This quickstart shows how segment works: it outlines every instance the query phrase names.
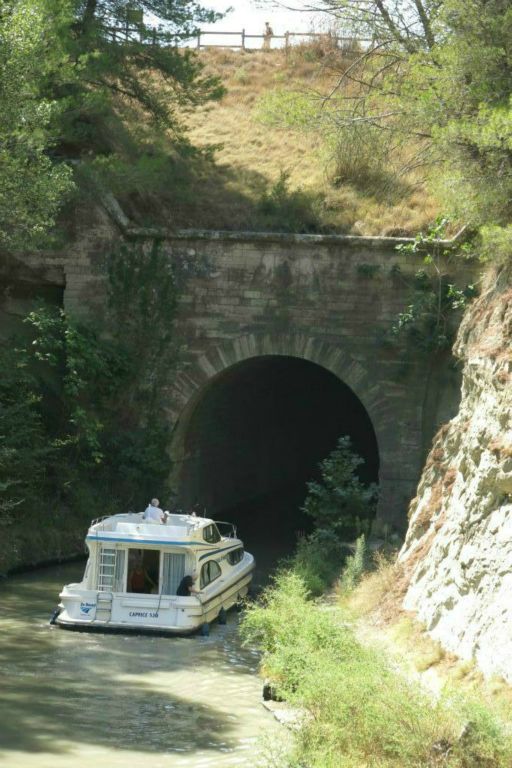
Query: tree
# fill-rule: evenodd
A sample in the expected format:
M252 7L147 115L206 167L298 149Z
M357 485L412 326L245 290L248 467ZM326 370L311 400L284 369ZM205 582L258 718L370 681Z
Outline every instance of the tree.
M374 39L378 44L393 44L410 54L419 50L433 48L436 42L436 20L443 0L320 0L320 2L306 5L311 10L327 13L334 17L336 23L345 34L352 34L357 37Z
M430 180L450 214L479 227L501 227L501 235L493 228L493 242L503 246L503 232L509 225L512 213L512 61L510 50L512 35L512 8L507 0L322 0L315 7L331 13L340 30L372 38L372 44L363 48L353 62L341 72L337 83L325 97L325 112L340 133L370 134L375 146L388 146L396 157L403 153L405 160L402 171L421 166L431 170Z
M341 540L345 537L351 537L367 530L374 515L377 492L375 485L363 485L358 476L358 469L365 461L352 450L350 437L340 437L336 448L320 464L322 482L309 481L307 485L308 493L302 510L314 520L316 534L329 533Z
M54 100L42 97L41 88L47 67L51 65L46 57L47 47L52 45L52 38L48 35L43 3L22 0L3 6L0 15L0 249L16 249L37 244L53 224L60 204L72 188L71 170L63 164L54 165L48 156L53 140L51 125L60 108Z
M177 47L178 42L195 34L198 23L214 21L219 15L204 9L191 0L136 0L130 4L109 0L46 0L64 52L74 65L72 70L54 70L48 80L48 93L66 104L61 141L62 151L75 157L90 153L110 154L118 152L123 141L128 142L124 126L129 118L139 131L139 148L141 127L149 122L161 132L171 129L175 141L184 139L177 110L196 105L224 93L217 77L202 75L202 66L193 50ZM157 19L159 25L153 28L144 24L150 14Z
M510 48L512 36L512 8L507 0L446 0L441 17L445 33L430 60L416 62L410 89L421 86L422 101L416 103L417 119L428 121L439 161L445 170L441 183L443 195L450 207L472 224L480 226L508 226L512 220L512 58Z

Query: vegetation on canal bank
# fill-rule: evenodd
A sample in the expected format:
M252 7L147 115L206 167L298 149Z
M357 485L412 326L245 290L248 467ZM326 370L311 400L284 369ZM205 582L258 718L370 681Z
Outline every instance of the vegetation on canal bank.
M248 607L241 626L244 641L257 644L262 651L261 671L278 697L303 713L291 753L268 761L275 768L478 768L509 768L512 762L512 709L490 696L484 705L476 694L484 689L459 683L466 675L462 663L451 662L455 671L435 694L421 683L418 672L429 668L445 655L410 619L406 623L400 606L402 575L392 556L369 556L363 534L341 570L342 557L336 531L341 515L333 515L336 498L339 506L351 499L345 532L357 530L369 517L368 504L372 505L372 491L357 482L358 458L352 454L345 439L322 465L322 483L312 484L306 506L321 527L300 542L295 557L278 572L258 602ZM391 628L387 648L379 634L385 624ZM414 673L404 667L403 655L415 661ZM330 590L329 598L314 599L312 589L317 594ZM389 652L393 644L399 644L399 654ZM321 541L331 541L331 546L321 546Z
M84 530L93 518L131 508L140 508L157 486L166 490L169 472L168 444L170 427L162 414L160 396L162 378L176 362L172 336L173 320L180 274L178 267L170 270L166 254L156 245L151 248L124 247L109 256L109 312L106 325L99 329L92 321L78 322L56 307L40 305L24 319L25 333L0 343L0 436L0 574L20 565L32 565L82 552ZM194 265L186 264L187 270L194 272Z
M259 603L249 608L243 620L243 634L247 642L257 643L263 652L262 671L280 697L304 713L291 753L278 762L270 762L277 768L423 768L508 768L512 762L512 733L494 707L480 703L475 692L464 691L454 681L437 696L423 687L418 678L407 675L396 659L372 644L359 641L354 612L347 609L346 592L342 602L313 601L301 577L292 569L278 573L272 586L267 589Z

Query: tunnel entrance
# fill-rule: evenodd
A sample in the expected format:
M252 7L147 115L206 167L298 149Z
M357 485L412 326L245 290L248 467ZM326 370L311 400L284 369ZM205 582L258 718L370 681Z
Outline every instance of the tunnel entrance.
M199 396L184 426L183 458L179 473L179 498L185 509L197 503L208 516L235 522L249 551L258 550L260 541L267 556L274 560L293 549L298 531L311 531L311 521L299 510L307 493L306 482L320 477L318 465L334 448L340 435L350 435L354 449L366 460L360 474L363 481L377 482L379 465L378 448L373 426L365 409L352 390L327 369L301 358L271 355L252 358L232 366L211 379Z

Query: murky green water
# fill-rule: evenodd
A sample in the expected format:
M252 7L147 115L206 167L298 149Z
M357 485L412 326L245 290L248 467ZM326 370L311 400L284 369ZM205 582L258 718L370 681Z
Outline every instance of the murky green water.
M83 565L75 564L14 577L0 585L0 765L10 768L61 768L65 766L103 768L183 768L259 766L269 742L281 741L286 735L261 704L261 681L256 675L258 659L253 651L241 647L238 637L236 614L230 613L227 626L213 626L210 637L174 638L77 633L49 626L48 620L62 585L80 577Z

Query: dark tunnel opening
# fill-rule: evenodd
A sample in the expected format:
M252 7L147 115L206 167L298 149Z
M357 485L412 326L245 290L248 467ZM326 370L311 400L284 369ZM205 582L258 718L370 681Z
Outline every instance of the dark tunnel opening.
M300 358L284 356L265 356L250 359L227 369L210 381L195 406L185 428L184 455L179 492L180 501L185 508L195 504L206 510L206 516L235 522L248 550L272 564L293 550L298 532L311 530L311 521L301 510L309 480L320 478L319 464L335 447L339 436L349 435L354 449L365 461L360 476L364 482L377 482L379 466L378 447L373 427L365 408L351 389L327 369Z

